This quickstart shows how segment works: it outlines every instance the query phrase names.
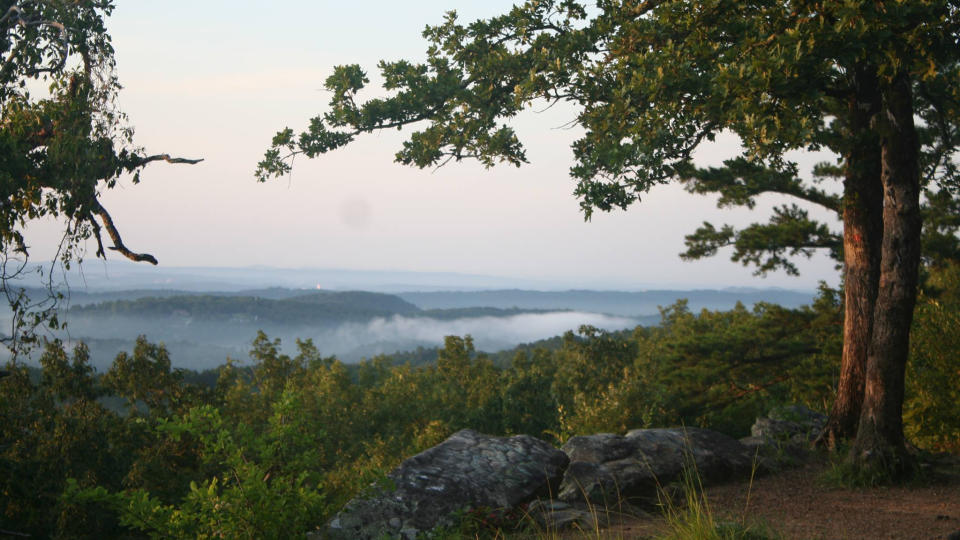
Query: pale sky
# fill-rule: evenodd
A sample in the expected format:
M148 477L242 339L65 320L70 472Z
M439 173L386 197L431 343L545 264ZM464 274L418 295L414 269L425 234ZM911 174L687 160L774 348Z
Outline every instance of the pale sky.
M321 86L335 64L359 63L372 76L378 59L422 58L426 45L420 36L423 26L440 22L445 11L455 8L465 21L502 13L511 1L462 2L413 0L400 2L169 0L162 2L120 0L109 26L115 45L122 90L120 103L136 130L136 141L150 152L206 159L196 166L156 164L146 169L138 186L126 182L102 198L131 249L153 253L163 266L269 266L453 272L523 278L547 277L577 286L615 288L734 286L813 288L820 279L836 284L838 274L825 256L801 263L801 278L777 274L760 279L725 255L698 262L682 262L683 238L703 221L740 224L766 219L776 199L763 199L754 212L716 210L713 199L689 194L676 185L657 189L626 211L597 215L585 224L572 190L570 145L577 131L559 128L575 117L573 109L561 107L525 114L515 125L527 147L530 164L519 169L504 165L488 171L474 163L451 164L435 172L396 165L392 159L406 131L364 136L349 147L314 160L298 159L292 177L258 185L252 174L276 130L288 126L301 131L311 117L324 112L328 98ZM33 259L49 258L55 228L41 223L31 233ZM699 156L703 163L716 162L735 151L736 140L727 139Z

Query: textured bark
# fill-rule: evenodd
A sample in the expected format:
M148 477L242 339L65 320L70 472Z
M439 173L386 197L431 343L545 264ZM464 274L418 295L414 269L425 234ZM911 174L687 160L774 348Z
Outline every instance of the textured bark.
M867 358L871 335L874 307L879 281L883 222L882 217L883 194L881 180L881 154L879 138L870 124L881 108L880 92L875 69L861 67L854 71L854 90L848 103L848 134L851 144L845 156L845 170L843 206L844 286L845 299L844 306L843 349L837 395L826 426L818 442L833 448L839 440L852 438L856 432L863 400Z
M883 88L883 128L882 173L884 200L882 256L880 281L874 314L871 344L868 354L864 400L856 438L851 456L859 466L876 466L888 473L896 474L906 461L902 421L905 370L909 349L909 333L916 299L920 258L921 221L919 199L918 139L914 124L910 79L904 72Z

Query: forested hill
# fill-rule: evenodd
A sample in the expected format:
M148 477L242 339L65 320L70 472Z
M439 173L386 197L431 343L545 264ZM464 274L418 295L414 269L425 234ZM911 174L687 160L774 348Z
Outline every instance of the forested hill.
M629 316L658 314L658 307L671 305L680 299L687 298L690 310L697 311L704 309L717 310L732 309L738 301L748 306L761 302L772 303L792 308L810 304L815 295L814 291L805 292L780 289L726 289L722 290L654 290L637 292L580 290L558 291L508 290L422 292L398 293L399 297L424 309L447 309L479 306L495 308L544 309L568 309Z
M236 291L208 291L204 292L170 289L139 289L108 291L86 291L75 289L68 291L67 305L74 307L103 304L88 313L101 312L104 308L111 312L132 309L163 309L153 299L193 296L238 298L246 297L247 301L229 300L225 305L241 306L254 298L262 300L298 300L322 305L331 310L339 305L348 311L355 309L393 314L412 314L420 310L435 318L445 319L455 316L497 316L505 314L496 310L509 310L513 312L572 310L630 316L657 315L659 306L671 305L681 298L688 299L690 309L697 311L704 309L732 309L738 301L748 306L761 302L773 303L787 307L797 307L810 304L815 292L778 289L667 290L631 291L604 291L586 290L546 291L515 289L451 291L414 291L389 294L353 291L349 292L272 287ZM40 289L27 289L30 298L43 298L48 292ZM138 306L128 305L121 307L120 302L147 298L152 300ZM482 312L478 308L493 308Z
M366 321L379 317L401 316L446 319L474 317L497 317L528 313L540 313L538 309L465 308L424 310L395 295L358 291L339 292L317 291L281 299L213 294L135 298L131 300L118 300L75 306L69 310L70 315L82 317L117 317L147 319L188 319L202 321L253 322L289 325L315 324L320 325L348 322Z

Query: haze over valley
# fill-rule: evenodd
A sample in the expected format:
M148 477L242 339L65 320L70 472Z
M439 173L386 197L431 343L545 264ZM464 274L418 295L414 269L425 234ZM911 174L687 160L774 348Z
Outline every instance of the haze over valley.
M781 289L671 290L533 290L517 288L482 288L479 284L515 286L527 283L500 278L452 274L361 272L335 270L233 269L202 268L163 270L151 275L121 267L112 280L94 272L64 277L66 297L60 304L61 318L67 322L67 329L48 335L69 342L83 341L90 346L93 363L100 371L107 368L117 353L130 350L137 335L168 346L174 366L203 370L222 364L228 356L242 363L258 330L283 341L284 349L293 353L296 339L312 339L321 352L351 363L380 354L439 347L447 335L472 336L478 350L494 352L579 330L582 325L613 331L660 323L659 307L671 305L684 297L693 311L731 309L738 301L750 307L757 302L772 302L793 308L810 302L814 293ZM338 285L359 285L372 291L338 290L289 287L318 280L318 276ZM389 289L405 279L416 289L389 294L375 291ZM41 289L31 289L33 298L47 294Z

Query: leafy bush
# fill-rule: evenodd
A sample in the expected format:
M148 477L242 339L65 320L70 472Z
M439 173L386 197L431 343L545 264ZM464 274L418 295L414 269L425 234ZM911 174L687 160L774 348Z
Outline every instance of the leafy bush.
M960 452L960 348L960 304L951 304L922 297L917 308L911 338L911 356L907 367L906 392L903 417L905 434L919 447L935 451Z

